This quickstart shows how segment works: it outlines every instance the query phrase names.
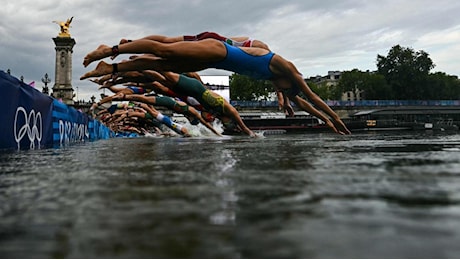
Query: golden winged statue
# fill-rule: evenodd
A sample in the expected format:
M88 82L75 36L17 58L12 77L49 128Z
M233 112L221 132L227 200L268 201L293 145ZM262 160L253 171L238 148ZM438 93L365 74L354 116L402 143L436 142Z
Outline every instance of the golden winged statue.
M54 23L58 24L60 27L60 32L58 36L63 37L70 37L69 28L71 27L70 25L72 21L73 17L70 18L66 20L68 21L62 22L64 21L51 21Z

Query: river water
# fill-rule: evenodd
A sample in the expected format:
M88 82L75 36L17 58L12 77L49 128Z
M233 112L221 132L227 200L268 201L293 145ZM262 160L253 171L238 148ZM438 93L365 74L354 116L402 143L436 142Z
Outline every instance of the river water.
M0 152L0 255L4 258L458 258L460 251L460 135L455 133L411 132L364 132L346 136L324 133L271 135L254 139L245 137L203 138L117 138L85 143L57 149Z

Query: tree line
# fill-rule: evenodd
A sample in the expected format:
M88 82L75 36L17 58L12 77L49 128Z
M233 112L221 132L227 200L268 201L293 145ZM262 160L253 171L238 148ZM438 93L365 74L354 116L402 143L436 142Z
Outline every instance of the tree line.
M377 70L372 72L368 71L361 71L357 69L342 72L342 73L337 85L333 86L327 86L324 84L319 84L306 80L309 86L323 99L335 100L339 100L342 94L350 91L356 94L360 92L363 98L369 100L456 100L460 99L460 81L457 76L449 75L443 72L430 73L435 66L428 53L424 51L415 51L411 48L398 45L392 47L386 56L378 55L376 60ZM255 100L268 99L273 96L273 87L269 81L259 80L254 80L242 75L234 74L230 78L230 98L233 100Z

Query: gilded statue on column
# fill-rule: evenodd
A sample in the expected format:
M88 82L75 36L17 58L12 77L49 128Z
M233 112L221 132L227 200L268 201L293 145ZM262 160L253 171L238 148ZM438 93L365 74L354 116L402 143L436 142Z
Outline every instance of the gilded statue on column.
M54 23L58 24L60 27L60 33L57 35L60 37L70 37L70 35L69 28L71 27L70 25L72 21L73 17L70 18L66 20L68 21L51 21Z

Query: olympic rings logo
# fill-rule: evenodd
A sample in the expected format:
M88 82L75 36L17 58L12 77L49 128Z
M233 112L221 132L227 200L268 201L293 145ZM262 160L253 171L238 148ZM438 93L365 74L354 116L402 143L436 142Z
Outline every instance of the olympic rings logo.
M17 107L14 120L14 137L17 144L18 150L21 148L21 143L24 138L28 138L30 145L30 149L40 148L44 130L43 125L42 113L33 109L29 112L23 107ZM60 145L84 141L90 138L88 126L86 123L71 122L60 118L58 122L59 139Z
M41 113L39 112L36 113L33 108L28 115L27 111L22 107L18 107L15 114L14 125L14 130L15 140L18 146L18 149L20 149L20 143L26 135L29 139L30 145L30 149L34 149L36 139L39 147L40 147L40 143L42 139L42 133L43 125ZM18 124L24 124L20 127L18 127ZM24 120L18 120L22 118Z

